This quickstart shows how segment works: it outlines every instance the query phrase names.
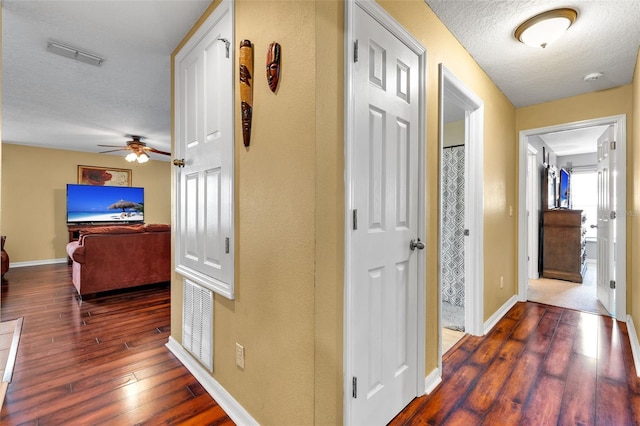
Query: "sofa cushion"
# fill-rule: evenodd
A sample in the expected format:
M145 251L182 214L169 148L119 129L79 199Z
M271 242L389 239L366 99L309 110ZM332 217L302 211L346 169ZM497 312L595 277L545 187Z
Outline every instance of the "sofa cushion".
M146 224L145 228L147 232L167 232L171 230L171 226L167 224Z

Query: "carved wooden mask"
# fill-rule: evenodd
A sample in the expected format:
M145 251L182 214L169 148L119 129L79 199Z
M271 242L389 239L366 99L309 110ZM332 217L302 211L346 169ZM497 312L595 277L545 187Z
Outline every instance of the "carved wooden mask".
M269 45L267 54L266 65L266 71L268 83L271 91L275 93L279 82L280 66L281 48L279 44L274 42Z

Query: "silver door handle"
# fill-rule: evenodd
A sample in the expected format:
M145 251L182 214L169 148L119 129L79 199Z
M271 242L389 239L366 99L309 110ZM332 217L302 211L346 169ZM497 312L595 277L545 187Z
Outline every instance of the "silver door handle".
M421 250L425 248L425 246L423 242L422 243L419 237L416 242L413 238L410 242L410 248L413 252L416 248L420 250Z

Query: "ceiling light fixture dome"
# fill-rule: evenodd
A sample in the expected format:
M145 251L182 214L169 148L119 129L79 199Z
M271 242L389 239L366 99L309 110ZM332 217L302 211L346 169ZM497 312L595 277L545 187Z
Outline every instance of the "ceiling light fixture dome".
M567 29L574 23L577 17L576 10L569 8L562 8L544 12L529 19L520 25L515 31L514 35L516 39L530 46L544 48L555 41L562 36Z

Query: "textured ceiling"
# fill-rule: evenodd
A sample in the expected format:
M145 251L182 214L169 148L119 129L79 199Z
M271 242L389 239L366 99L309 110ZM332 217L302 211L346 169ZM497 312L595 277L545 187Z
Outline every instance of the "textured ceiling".
M92 152L104 151L97 144L126 144L127 135L142 135L149 146L165 151L171 151L170 116L170 55L209 4L210 0L119 1L115 0L53 1L2 0L2 137L5 142ZM103 66L97 67L49 53L45 44L51 39L106 58ZM152 154L152 158L165 160L169 158Z
M523 107L619 86L631 83L640 42L640 0L566 0L425 0L430 7L494 82L516 107ZM578 11L578 19L559 40L544 49L529 47L517 41L513 34L518 25L541 12L562 7L571 7ZM558 155L569 155L595 151L595 143L602 130L598 128L577 130L545 135L543 139ZM598 72L605 74L597 81L584 81L585 75Z
M570 0L566 1L550 0L425 0L441 20L516 107L522 107L631 83L640 40L640 0ZM571 7L578 11L578 19L559 40L544 49L529 47L517 41L512 34L518 25L536 14L561 7ZM603 77L595 81L587 82L583 80L586 75L595 72L604 73Z
M97 144L125 144L128 135L142 135L151 147L170 152L170 54L208 5L211 0L2 0L3 9L2 20L2 137L5 142L92 152L103 150ZM572 0L565 2L542 0L426 0L428 4L515 106L520 107L630 83L640 38L640 0ZM531 48L516 41L511 35L518 24L539 12L557 7L574 7L579 13L578 19L563 38L544 50ZM100 68L74 61L46 52L46 43L49 38L104 57L106 61ZM592 72L602 72L605 76L594 82L583 82L583 76ZM155 159L168 159L153 155Z

